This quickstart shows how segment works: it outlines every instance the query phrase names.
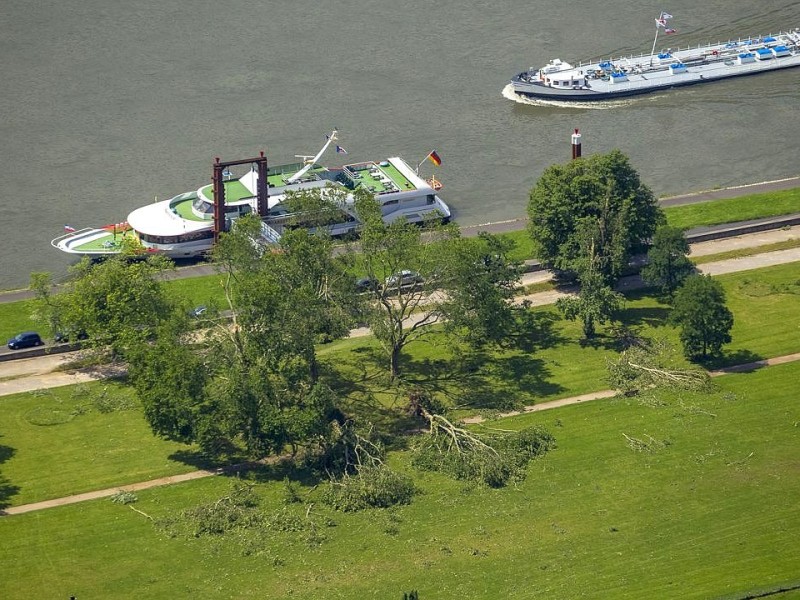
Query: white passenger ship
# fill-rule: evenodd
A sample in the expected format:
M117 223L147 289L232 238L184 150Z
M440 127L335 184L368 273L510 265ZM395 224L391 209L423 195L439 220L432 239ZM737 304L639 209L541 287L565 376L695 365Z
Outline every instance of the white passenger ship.
M338 206L340 218L325 226L333 236L340 236L356 232L360 226L353 209L353 192L360 188L369 190L379 202L383 218L388 223L402 217L412 223L421 223L432 218L448 221L451 216L450 208L437 194L442 185L434 178L426 181L399 156L376 162L360 162L329 169L318 163L322 155L337 138L335 129L316 156L301 163L269 167L267 174L267 214L262 216L262 232L268 241L277 242L283 229L293 219L282 202L292 192L336 187L345 191L345 202ZM145 252L157 252L173 258L187 258L205 254L212 248L215 237L214 198L213 184L136 209L128 215L127 221L102 227L77 230L65 226L68 232L50 242L54 247L67 253L97 257L119 253L127 246L126 241L135 238L134 245ZM258 170L254 167L238 178L227 169L224 173L224 210L225 230L239 217L252 213L258 214ZM337 152L345 152L341 147L336 146Z

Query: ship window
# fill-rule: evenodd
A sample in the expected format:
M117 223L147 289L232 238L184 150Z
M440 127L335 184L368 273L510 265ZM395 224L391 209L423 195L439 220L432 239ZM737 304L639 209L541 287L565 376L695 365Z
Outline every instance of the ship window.
M175 236L159 236L140 233L139 236L142 241L155 244L170 244L186 242L213 238L213 230L204 230L202 231L193 232Z
M193 207L198 213L203 214L210 214L213 208L212 204L209 203L202 199L198 198L193 203Z
M384 207L385 206L394 205L398 204L399 200L397 199L393 199L383 202Z
M428 205L434 204L435 202L435 196L433 195L427 195L426 200Z

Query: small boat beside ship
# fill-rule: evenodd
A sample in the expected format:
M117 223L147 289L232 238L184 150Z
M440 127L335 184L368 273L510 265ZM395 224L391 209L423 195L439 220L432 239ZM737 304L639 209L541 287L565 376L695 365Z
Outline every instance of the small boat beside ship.
M117 254L130 247L146 252L163 254L171 258L189 258L203 255L211 249L220 231L227 231L236 219L249 214L258 214L262 220L262 235L268 243L278 241L284 228L297 226L298 215L289 211L284 201L293 194L316 190L324 197L328 190L337 188L345 200L339 202L324 226L332 236L342 236L357 232L360 225L353 208L354 192L359 188L369 190L378 201L384 221L389 222L402 218L412 223L421 223L432 218L448 221L451 216L450 207L437 195L442 183L435 179L425 180L400 157L348 164L338 168L326 168L318 162L337 137L335 129L326 139L325 146L313 157L302 156L303 162L266 168L266 158L255 159L246 173L238 177L227 167L215 166L221 175L217 184L208 184L197 189L135 209L125 221L99 228L76 229L65 226L66 233L52 240L51 245L66 253L96 257ZM220 189L224 206L215 206L216 189ZM439 165L439 157L433 150L426 158ZM340 146L336 146L337 153L347 153ZM229 164L248 164L247 160ZM259 168L256 162L263 162L263 169Z
M667 25L672 16L663 12L656 20L656 34L650 54L645 54L571 64L555 58L541 68L531 68L514 76L510 85L514 93L520 96L545 100L568 101L599 101L644 94L684 86L711 82L733 77L744 76L800 66L800 29L768 35L744 38L674 50L670 48L655 52L660 29L670 34L676 32Z

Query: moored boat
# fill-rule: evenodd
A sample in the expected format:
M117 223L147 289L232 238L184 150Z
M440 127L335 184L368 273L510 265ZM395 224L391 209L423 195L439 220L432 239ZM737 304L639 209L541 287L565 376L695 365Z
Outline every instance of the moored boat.
M285 226L296 226L298 215L289 211L284 201L295 192L332 189L341 190L343 199L324 226L333 236L343 236L357 231L360 225L353 210L353 193L360 188L369 190L379 203L384 220L389 223L401 217L412 223L421 223L434 217L446 221L451 217L450 207L437 195L442 184L437 180L426 181L400 157L391 157L384 160L353 163L337 168L326 168L318 162L331 144L338 139L335 129L326 139L326 143L314 157L303 157L303 162L266 168L266 185L262 201L268 210L260 210L259 183L260 172L255 165L239 177L226 167L220 184L224 203L218 219L215 215L215 189L213 184L135 209L128 216L127 221L99 228L74 229L66 226L67 232L50 242L55 248L71 254L100 257L119 253L131 245L143 252L160 253L173 258L186 258L204 255L211 249L220 230L227 230L236 219L251 213L259 214L262 219L262 233L266 241L277 242ZM337 153L347 153L340 146L336 146Z
M768 72L800 65L800 30L796 29L775 34L744 38L680 49L667 48L659 52L655 51L659 33L662 29L667 33L676 33L667 25L672 16L663 12L656 20L656 32L651 53L579 63L575 65L556 59L539 68L533 67L514 76L510 85L514 93L521 96L547 100L568 101L600 101L661 91L672 88L716 81L728 78Z

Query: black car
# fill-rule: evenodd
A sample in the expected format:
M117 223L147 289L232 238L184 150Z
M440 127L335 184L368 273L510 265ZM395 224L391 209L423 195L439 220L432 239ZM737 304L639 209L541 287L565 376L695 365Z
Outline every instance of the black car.
M356 291L361 293L376 289L380 285L376 279L369 277L361 277L356 282Z
M43 341L38 333L32 331L28 331L19 334L8 340L8 348L13 350L39 346L43 345Z
M69 331L59 331L54 334L54 341L57 343L68 343L72 341L77 341L84 340L88 338L88 334L84 331L80 331L76 334Z

